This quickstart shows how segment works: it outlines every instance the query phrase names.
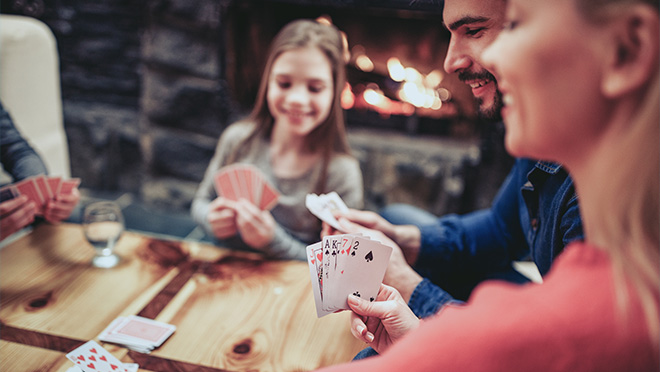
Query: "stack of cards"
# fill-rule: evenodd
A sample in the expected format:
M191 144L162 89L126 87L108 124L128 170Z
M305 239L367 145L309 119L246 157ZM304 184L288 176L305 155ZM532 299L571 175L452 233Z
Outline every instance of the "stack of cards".
M339 231L343 231L340 226L338 221L334 216L334 212L338 211L345 214L349 209L339 195L334 191L330 193L321 195L311 194L306 195L306 207L316 216L323 221L331 225L335 229Z
M173 325L169 324L138 316L118 317L98 336L101 341L109 342L123 345L130 349L144 353L148 353L162 344L177 328Z
M28 178L16 183L8 185L0 189L0 203L17 197L20 195L25 195L37 205L37 214L42 214L48 201L55 198L58 195L71 193L73 189L77 187L80 183L80 179L76 178L68 180L63 180L62 177L56 177L41 175Z
M262 210L270 210L276 205L279 197L279 193L268 181L260 170L254 166L247 164L233 164L222 168L214 175L214 183L217 194L231 200L246 199Z
M66 357L77 365L66 371L101 372L138 372L139 365L132 363L123 363L96 342L91 340L67 354Z
M379 242L357 234L342 234L323 237L322 241L311 245L306 248L314 298L318 317L340 310L349 309L346 298L351 294L370 301L375 300L389 262L392 248Z

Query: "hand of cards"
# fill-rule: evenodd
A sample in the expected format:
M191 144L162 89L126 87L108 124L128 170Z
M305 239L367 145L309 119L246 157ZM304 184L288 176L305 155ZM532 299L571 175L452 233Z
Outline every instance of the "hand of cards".
M324 237L322 241L311 245L306 248L313 293L318 317L340 310L349 309L347 302L348 295L353 294L369 301L375 300L389 262L392 248L358 234L343 234Z
M91 340L67 354L66 357L71 361L77 365L70 368L66 372L76 372L80 371L87 372L138 372L139 365L132 363L123 363L96 342Z
M144 353L148 353L162 344L177 328L173 325L169 324L138 316L130 316L126 317L118 317L98 336L101 341L109 342L123 345L130 349Z
M323 221L331 225L335 229L339 231L343 231L337 220L334 216L334 212L337 211L344 213L349 212L348 208L339 195L333 191L332 193L319 195L313 194L308 194L306 197L306 207L316 216Z
M56 177L40 175L28 178L13 184L8 185L0 189L0 203L17 197L21 195L25 195L37 205L37 214L42 214L48 201L56 198L56 196L64 194L70 194L74 188L78 187L81 179L75 178L63 181L62 177Z
M222 168L214 175L214 182L216 193L230 200L236 201L241 198L249 200L252 204L258 207L262 210L270 210L276 205L279 197L279 193L268 181L260 170L254 166L247 164L233 164Z

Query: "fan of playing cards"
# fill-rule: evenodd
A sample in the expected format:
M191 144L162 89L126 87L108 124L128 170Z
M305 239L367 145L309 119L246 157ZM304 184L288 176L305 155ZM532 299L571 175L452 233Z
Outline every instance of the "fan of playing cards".
M231 200L236 201L242 198L250 201L253 205L257 206L262 210L270 210L276 205L279 197L279 193L268 181L260 170L254 166L247 164L233 164L222 168L215 174L214 179L215 189L217 194Z
M57 197L57 195L68 194L80 184L80 178L75 178L68 180L63 180L60 176L55 177L51 176L40 175L27 178L16 183L8 185L0 189L0 203L17 197L20 195L26 195L28 199L34 202L37 207L37 214L42 215L48 201Z
M322 241L306 247L313 292L318 318L338 310L349 309L346 298L351 294L373 302L377 295L387 267L392 252L392 248L370 238L356 234L342 234L338 235L325 236Z

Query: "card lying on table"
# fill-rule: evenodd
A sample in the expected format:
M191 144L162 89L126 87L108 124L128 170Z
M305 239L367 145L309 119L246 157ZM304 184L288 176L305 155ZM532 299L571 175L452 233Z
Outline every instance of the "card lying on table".
M162 345L165 340L170 337L177 328L173 325L138 316L133 315L126 317L118 317L98 336L101 341L109 342L123 345L130 349L144 353L149 353L154 349Z
M129 372L129 369L113 355L93 340L91 340L67 354L66 357L78 366L83 372Z
M256 206L263 210L270 210L276 206L279 197L279 193L270 183L262 172L255 166L248 164L233 164L222 168L214 175L214 184L217 195L221 196L234 201L241 199L246 199Z
M392 248L379 242L357 234L341 234L324 237L322 241L308 246L306 249L312 287L318 318L339 310L348 310L347 297L351 294L371 301L375 300L389 262Z

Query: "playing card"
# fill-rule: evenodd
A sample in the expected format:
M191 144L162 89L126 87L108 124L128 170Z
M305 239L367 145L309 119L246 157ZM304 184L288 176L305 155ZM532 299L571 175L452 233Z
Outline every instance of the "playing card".
M349 209L339 195L334 191L327 194L320 195L321 201L323 202L324 208L328 209L332 212L338 211L342 213L348 213Z
M328 305L340 309L349 309L347 302L347 298L349 294L353 294L364 299L371 301L375 300L389 262L392 248L374 240L360 236L356 236L353 240L351 247L344 266L344 274L338 278L336 285L336 295L332 298L327 299Z
M337 260L339 253L339 249L343 235L332 235L323 237L322 241L323 245L323 283L325 284L323 288L324 291L323 296L323 310L333 311L338 309L332 307L326 302L326 298L334 293L335 293L335 287L336 283L334 280L337 267Z
M330 311L323 310L322 297L322 287L323 283L322 278L322 268L323 252L322 241L308 246L307 245L306 250L312 286L312 290L314 298L317 315L320 318L332 312Z
M140 366L136 363L124 363L124 366L128 372L138 372ZM72 366L65 372L84 372L81 368L76 365Z
M114 356L93 340L91 340L67 354L66 357L77 365L81 369L85 372L127 372L126 367Z
M261 198L259 206L261 210L270 210L275 207L279 198L279 193L264 177L261 190Z
M74 178L67 180L63 180L60 185L59 192L58 194L68 194L72 193L73 189L79 186L80 182L81 182L80 178Z
M238 200L238 198L235 191L228 172L221 170L215 174L214 179L215 187L217 195L224 197L230 200Z
M336 219L333 214L333 210L329 208L328 204L324 202L323 198L315 194L307 194L305 202L307 207L310 212L323 221L331 225L335 229L339 231L343 231L339 223Z
M48 183L47 182L47 178L43 175L39 175L34 178L34 181L41 194L44 199L44 204L49 200L53 198L54 196L53 192L52 192Z
M99 339L103 341L121 344L135 350L147 353L159 346L177 329L174 325L169 324L142 317L132 315L127 317L119 317L101 332Z
M138 316L129 316L124 323L120 324L114 332L115 336L122 336L128 338L132 338L138 341L146 341L158 347L177 329L174 325L169 324Z
M56 176L50 176L48 177L47 178L47 182L51 191L54 196L59 194L60 192L60 186L62 181L62 177Z
M345 297L340 290L341 277L347 275L346 266L350 252L351 247L354 239L357 235L349 234L339 235L339 244L336 256L330 261L334 261L334 267L332 264L329 270L327 279L328 287L325 292L324 301L324 307L327 309L339 310L336 304L342 304Z
M0 188L0 202L2 202L13 199L20 195L17 190L16 190L14 185L7 185L7 186Z
M25 195L36 204L37 208L37 214L43 214L43 207L46 200L41 194L32 176L19 182L15 184L15 188L21 195Z

